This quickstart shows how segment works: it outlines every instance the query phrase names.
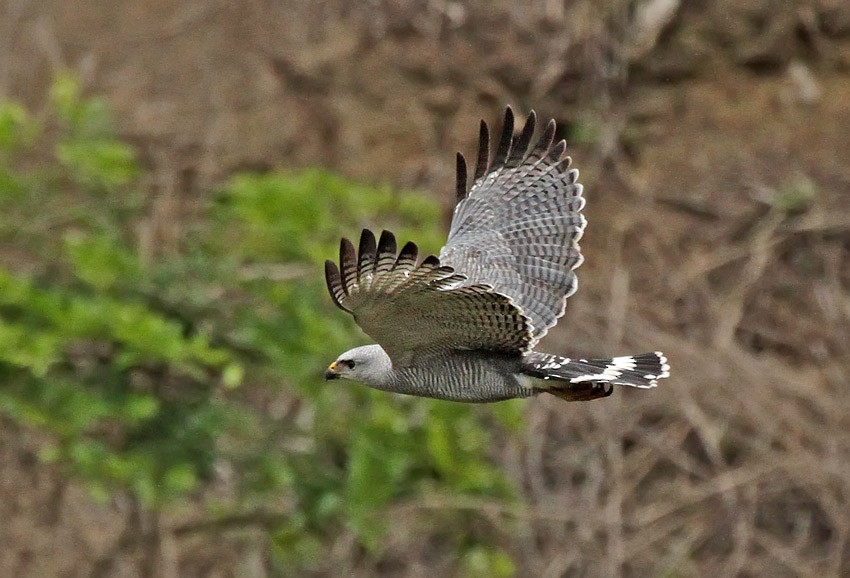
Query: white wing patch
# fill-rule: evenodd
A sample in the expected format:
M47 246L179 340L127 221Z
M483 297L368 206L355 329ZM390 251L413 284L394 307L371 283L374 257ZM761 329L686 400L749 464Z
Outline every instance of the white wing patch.
M633 356L620 356L608 360L602 371L595 373L582 375L569 379L571 383L591 382L595 381L606 382L617 382L625 373L634 372L637 368L640 361ZM657 386L657 379L669 377L669 367L665 356L660 352L651 354L657 356L658 373L649 373L643 374L643 378L648 381L644 383L629 383L632 387L645 388L652 388ZM579 363L590 363L585 359L579 359Z

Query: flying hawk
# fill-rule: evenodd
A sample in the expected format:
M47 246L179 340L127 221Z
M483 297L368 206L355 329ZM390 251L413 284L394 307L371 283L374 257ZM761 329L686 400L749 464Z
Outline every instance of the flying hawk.
M328 368L324 377L354 379L379 390L464 402L491 402L548 393L569 401L591 400L611 395L614 384L648 389L670 375L665 356L659 352L605 359L575 359L534 351L536 344L564 313L566 299L578 289L574 270L584 261L578 244L585 227L583 188L569 157L564 157L566 141L555 142L556 123L550 119L536 145L528 151L537 121L532 110L521 132L514 136L514 116L510 107L506 108L503 131L491 163L488 124L481 122L478 155L471 188L467 188L467 165L461 153L457 155L457 201L447 241L439 256L429 256L419 262L417 245L409 241L399 252L393 234L385 230L378 240L370 230L363 230L357 250L347 238L341 240L339 265L328 259L325 270L328 288L335 305L352 314L360 327L378 343L352 349L339 356Z

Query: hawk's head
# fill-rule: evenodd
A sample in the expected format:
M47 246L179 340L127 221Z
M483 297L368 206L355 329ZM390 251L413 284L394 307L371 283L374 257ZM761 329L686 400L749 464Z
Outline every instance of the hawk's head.
M354 348L340 355L328 368L325 372L325 380L344 378L359 381L375 387L386 383L392 370L392 364L388 355L379 345L375 344Z

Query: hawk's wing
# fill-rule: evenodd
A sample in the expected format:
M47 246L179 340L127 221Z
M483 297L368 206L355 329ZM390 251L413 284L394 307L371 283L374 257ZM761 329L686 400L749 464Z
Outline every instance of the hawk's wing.
M377 243L371 231L363 230L357 253L348 239L341 241L339 267L331 260L326 261L325 270L328 287L335 304L353 314L358 325L384 348L395 363L405 365L416 354L431 353L447 349L482 349L514 353L527 351L531 340L530 321L512 302L511 298L493 291L488 285L472 283L449 267L441 266L438 257L430 256L417 265L417 246L408 242L396 256L396 238L385 230Z
M440 252L441 261L466 277L465 285L488 284L496 291L510 297L515 305L531 320L533 344L539 340L564 312L565 301L578 287L574 270L584 261L578 243L587 222L581 212L585 204L576 169L569 170L570 157L562 158L567 144L562 140L554 144L555 122L551 119L536 146L527 153L536 122L536 114L531 111L521 133L513 136L514 118L512 110L507 107L503 131L494 159L490 164L489 135L486 123L481 122L479 150L472 187L467 191L466 163L458 153L457 184L458 200L446 245Z

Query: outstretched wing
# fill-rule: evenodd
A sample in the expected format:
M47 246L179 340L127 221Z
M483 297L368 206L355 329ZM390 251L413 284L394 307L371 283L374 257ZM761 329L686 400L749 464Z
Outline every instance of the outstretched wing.
M429 256L417 265L418 249L414 243L408 242L397 255L395 237L385 230L377 243L372 232L364 228L356 254L353 244L344 237L341 242L339 267L331 260L326 261L325 269L327 284L332 298L339 307L351 313L360 327L387 351L394 363L403 365L410 362L414 355L431 353L447 349L481 349L509 352L526 352L531 340L530 321L512 302L511 298L493 291L490 286L478 283L468 283L466 277L458 274L450 267L442 266L437 256Z
M527 153L537 120L535 113L531 112L520 134L513 136L514 116L509 106L505 114L503 131L494 159L490 162L489 133L486 123L481 121L479 150L471 189L467 190L467 173L465 159L458 153L457 180L457 203L447 243L440 253L441 262L466 276L465 285L488 284L494 291L507 295L532 322L532 347L563 314L566 300L578 287L574 270L584 261L578 243L587 222L581 212L585 204L576 169L569 170L570 157L563 158L566 146L564 140L554 143L556 127L553 119L549 121L539 142Z

